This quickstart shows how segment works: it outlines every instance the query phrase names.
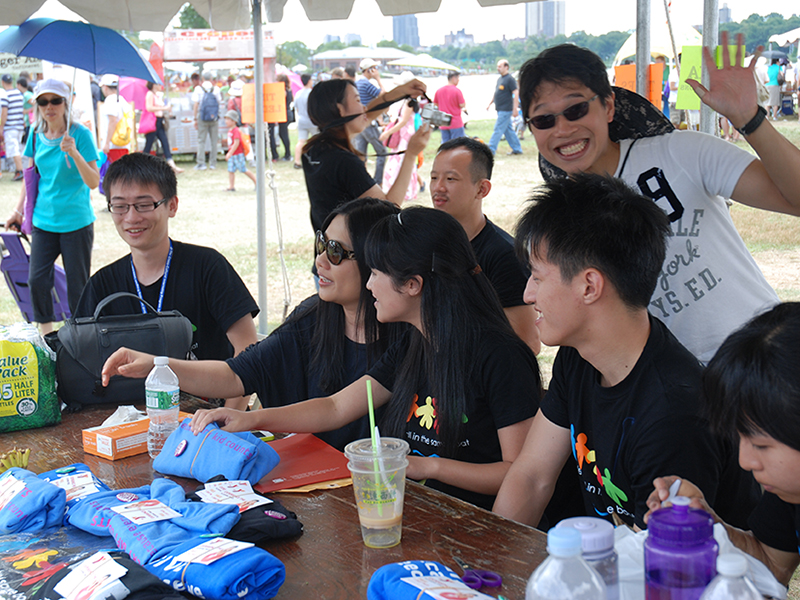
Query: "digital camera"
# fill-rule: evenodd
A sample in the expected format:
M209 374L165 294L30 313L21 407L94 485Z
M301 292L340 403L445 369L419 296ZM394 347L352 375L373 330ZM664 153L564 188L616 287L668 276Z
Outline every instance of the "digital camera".
M439 110L437 104L429 103L422 107L420 115L424 122L428 122L437 127L445 126L449 126L452 119L452 115Z

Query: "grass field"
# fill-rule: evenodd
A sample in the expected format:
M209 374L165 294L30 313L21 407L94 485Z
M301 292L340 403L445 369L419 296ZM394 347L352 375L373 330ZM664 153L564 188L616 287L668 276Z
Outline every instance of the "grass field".
M170 224L171 237L178 240L215 247L227 257L256 297L258 261L257 253L255 192L250 181L239 173L235 193L226 193L228 175L224 161L219 161L216 171L194 171L189 157L177 158L186 171L179 176L179 211ZM309 219L309 205L302 171L293 169L291 162L271 163L282 226L286 270L291 289L290 297L284 296L278 247L276 212L271 188L267 189L267 251L268 292L265 301L270 330L280 323L286 305L289 310L315 291L310 271L313 258L312 244L313 234ZM734 204L732 214L738 229L768 279L783 300L800 300L800 219L757 210ZM484 203L485 214L499 225L511 232L531 189L541 182L534 139L529 135L522 140L524 155L507 157L508 145L501 141L496 160L492 191ZM92 195L96 216L92 271L126 254L128 250L116 233L104 199L95 191ZM4 219L10 215L19 196L21 184L13 182L6 172L0 182L0 217ZM0 325L20 320L21 314L4 285L0 297ZM494 121L488 120L469 123L468 134L489 141ZM424 157L421 173L427 182L436 147L439 143L439 132L434 132ZM794 118L776 125L795 145L800 144L800 126ZM539 358L545 381L549 380L555 348L544 348ZM429 195L425 191L415 202L429 206ZM296 132L290 130L292 145L296 140ZM740 141L739 147L750 148Z

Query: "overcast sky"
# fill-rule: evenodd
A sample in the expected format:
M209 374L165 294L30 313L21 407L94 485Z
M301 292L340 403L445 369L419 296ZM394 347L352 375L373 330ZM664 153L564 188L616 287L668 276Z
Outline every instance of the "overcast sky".
M499 39L523 37L525 33L524 4L495 7L481 7L476 0L441 0L441 9L435 13L417 14L421 45L438 45L443 43L445 34L463 29L480 43ZM343 39L347 33L360 33L363 43L373 45L382 39L392 39L392 18L382 16L375 0L355 0L350 19L343 21L310 22L306 17L299 0L288 0L284 10L284 20L280 23L268 24L273 30L278 43L301 39L308 47L315 48L324 41L325 34L339 35ZM614 30L627 30L635 28L636 0L566 0L566 34L581 30L597 35ZM791 8L795 3L775 0L760 0L757 4L750 0L728 0L727 5L731 8L733 21L743 20L755 11L765 15L775 11L788 18L792 15ZM672 21L682 21L694 25L702 23L702 0L671 0ZM652 0L651 22L665 21L664 0Z

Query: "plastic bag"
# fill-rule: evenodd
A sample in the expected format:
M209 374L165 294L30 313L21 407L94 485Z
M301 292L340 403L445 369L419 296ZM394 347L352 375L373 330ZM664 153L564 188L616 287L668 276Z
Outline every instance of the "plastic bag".
M34 324L18 323L8 327L0 327L0 433L40 427L60 423L61 419L60 405L56 393L56 382L55 355L46 344Z

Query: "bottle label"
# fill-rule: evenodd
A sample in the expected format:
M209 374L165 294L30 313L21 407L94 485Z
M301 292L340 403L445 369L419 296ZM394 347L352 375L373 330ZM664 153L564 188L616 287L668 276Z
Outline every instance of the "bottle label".
M179 406L180 398L180 392L178 388L171 391L158 391L146 389L145 393L146 397L146 407L152 409L168 410Z

